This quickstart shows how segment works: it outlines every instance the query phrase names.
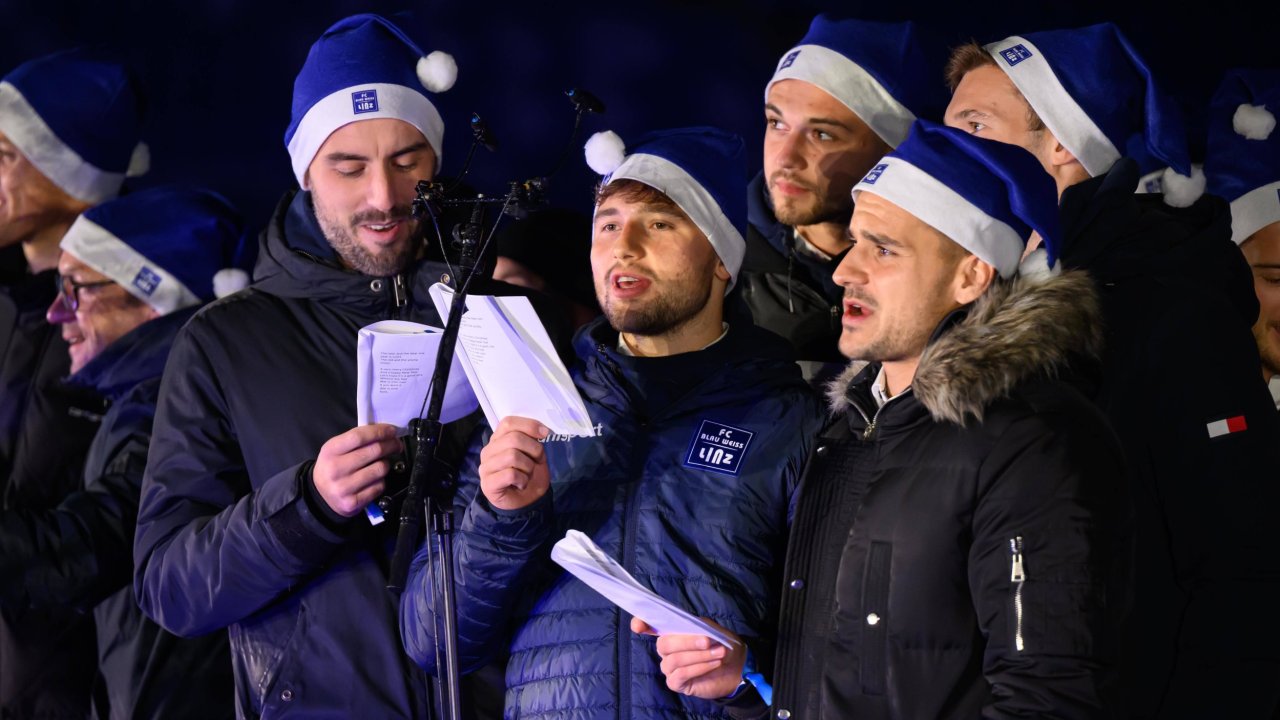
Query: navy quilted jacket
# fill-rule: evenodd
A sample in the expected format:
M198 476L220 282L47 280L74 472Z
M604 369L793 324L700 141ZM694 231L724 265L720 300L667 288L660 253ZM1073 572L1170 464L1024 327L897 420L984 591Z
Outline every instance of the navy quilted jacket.
M478 452L489 437L487 427L473 444L457 504L464 516L455 540L460 649L466 670L508 651L506 718L586 718L719 717L724 711L716 704L667 691L652 637L633 635L627 614L549 561L550 546L570 528L584 532L645 585L696 615L709 617L747 638L759 658L770 658L778 603L778 580L794 493L812 437L821 429L821 411L783 343L751 326L735 326L723 340L702 351L662 358L633 358L616 353L617 333L601 320L582 329L574 343L578 361L571 372L597 430L596 437L566 439L554 436L547 441L553 491L523 510L506 512L492 508L478 492ZM401 605L402 631L408 652L429 672L435 672L435 619L426 547L418 555Z

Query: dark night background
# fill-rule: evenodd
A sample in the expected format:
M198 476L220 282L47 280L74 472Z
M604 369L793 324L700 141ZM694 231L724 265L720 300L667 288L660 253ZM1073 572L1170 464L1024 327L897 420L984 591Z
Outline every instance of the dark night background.
M444 172L457 172L470 140L465 124L472 111L482 114L502 145L497 155L480 149L468 180L480 191L501 192L506 182L549 172L572 127L573 110L562 92L575 85L591 91L609 107L605 116L588 116L565 167L553 180L552 200L588 211L592 177L582 161L581 144L592 131L614 129L626 140L652 128L697 124L720 125L744 135L753 172L759 170L763 88L778 58L803 35L812 16L823 10L874 20L916 20L932 36L940 85L946 49L963 40L993 41L1011 34L1111 20L1120 25L1186 109L1194 138L1204 121L1198 117L1223 70L1230 67L1280 65L1273 26L1259 17L1261 2L1249 8L1217 3L1197 5L1197 15L1172 10L1173 5L1132 6L1114 2L990 3L844 3L741 1L584 3L443 2L194 0L190 2L91 2L87 0L0 0L0 75L29 58L79 44L103 43L119 48L137 66L149 87L150 113L146 138L152 150L152 172L134 187L172 181L201 184L222 192L239 206L251 228L261 228L280 194L293 183L282 138L288 120L293 79L312 41L335 20L355 12L409 13L413 19L400 22L428 53L436 48L454 54L459 66L458 83L435 100L446 121Z

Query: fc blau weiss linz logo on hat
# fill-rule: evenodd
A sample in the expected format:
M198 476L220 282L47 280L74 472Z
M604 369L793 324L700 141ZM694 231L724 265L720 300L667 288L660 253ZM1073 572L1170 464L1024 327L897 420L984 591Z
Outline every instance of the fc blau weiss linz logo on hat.
M1014 66L1023 61L1032 57L1033 53L1022 44L1018 44L1001 51L1001 55L1010 67Z
M133 286L137 288L149 297L153 294L162 280L161 276L149 268L143 266L138 272L132 282Z
M352 96L353 114L359 114L377 112L379 108L377 93L376 89L362 90L353 92Z
M705 469L732 475L739 475L742 460L753 437L753 432L703 419L698 431L694 435L684 465L688 467Z
M887 164L883 163L875 166L867 174L863 180L864 184L874 185L887 168Z
M780 70L790 67L795 61L801 52L800 50L795 50L784 57L777 69Z

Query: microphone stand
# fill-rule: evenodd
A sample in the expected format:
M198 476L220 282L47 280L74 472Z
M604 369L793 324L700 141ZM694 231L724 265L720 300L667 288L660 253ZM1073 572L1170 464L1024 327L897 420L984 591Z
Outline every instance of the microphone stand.
M526 216L529 208L543 205L548 176L510 183L508 195L500 201L479 195L471 202L471 219L457 231L458 265L451 282L455 290L437 354L426 416L409 422L414 441L412 468L400 513L400 520L387 588L397 594L403 591L421 533L422 520L429 517L436 547L435 556L430 555L433 599L438 599L443 628L436 627L436 668L444 668L438 679L442 720L461 720L460 682L454 585L452 500L456 490L456 478L438 453L443 426L439 421L470 282L485 267L483 255L488 242L481 244L483 205L501 201L503 214ZM437 214L435 205L465 177L477 144L496 151L497 143L481 118L473 113L471 127L474 140L461 176L447 189L430 181L419 181L414 206L415 216L430 215L434 223ZM566 93L575 107L575 122L569 145L576 136L583 114L604 112L603 104L588 92L575 88ZM568 144L552 174L559 170L569 150Z
M419 538L424 516L429 518L437 552L432 559L433 596L438 599L444 628L437 627L437 668L444 668L439 677L440 705L444 720L461 720L460 681L454 588L452 500L457 481L437 455L443 426L439 421L462 317L464 312L470 276L453 278L455 290L439 348L430 386L432 390L426 416L409 422L415 442L412 469L401 512L395 551L392 560L388 588L396 593L403 590ZM475 204L472 211L471 219L459 233L459 265L464 273L474 272L472 268L479 265L479 238L483 205ZM425 505L425 513L418 512Z

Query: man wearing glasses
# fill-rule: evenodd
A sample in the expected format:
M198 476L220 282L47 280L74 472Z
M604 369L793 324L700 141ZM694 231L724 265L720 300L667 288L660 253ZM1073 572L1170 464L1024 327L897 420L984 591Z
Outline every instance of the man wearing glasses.
M233 716L231 666L226 635L218 632L194 639L178 639L144 617L132 594L131 548L161 374L175 335L202 303L247 283L247 275L241 270L221 270L234 259L241 236L239 219L220 197L203 191L154 189L107 202L84 213L65 234L56 272L56 294L46 314L68 346L71 372L66 384L101 399L102 421L84 460L83 482L52 509L11 509L0 513L0 605L6 608L58 609L93 614L97 633L97 679L92 701L95 718L229 718Z
M53 277L62 237L79 214L117 195L126 176L145 172L146 152L139 142L141 120L135 84L123 66L88 51L69 51L25 62L0 79L0 256L0 422L0 508L5 512L43 512L55 507L81 484L82 461L96 427L93 414L72 414L71 402L55 386L69 369L66 343L44 317L54 297ZM0 717L84 718L88 706L94 656L92 623L87 616L62 609L4 608L0 615Z

